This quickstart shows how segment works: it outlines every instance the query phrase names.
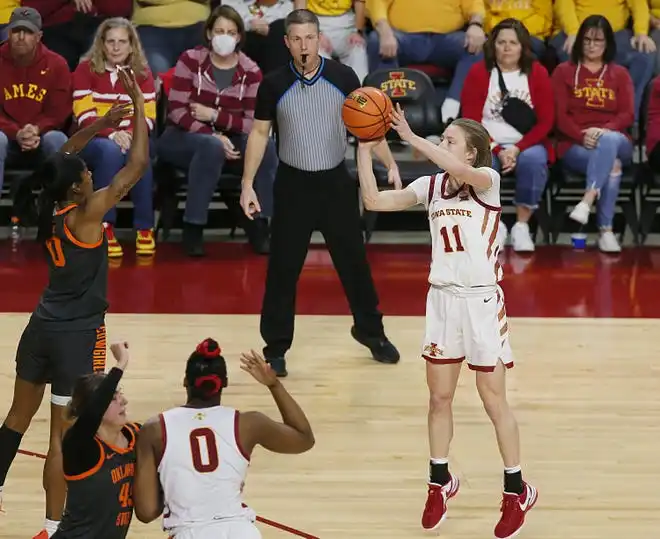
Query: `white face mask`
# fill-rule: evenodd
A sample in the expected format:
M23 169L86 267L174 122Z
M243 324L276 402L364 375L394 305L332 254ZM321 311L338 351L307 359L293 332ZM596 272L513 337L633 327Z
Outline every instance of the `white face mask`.
M233 53L235 50L237 42L232 36L225 34L217 35L212 38L212 47L215 53L221 56L227 56Z

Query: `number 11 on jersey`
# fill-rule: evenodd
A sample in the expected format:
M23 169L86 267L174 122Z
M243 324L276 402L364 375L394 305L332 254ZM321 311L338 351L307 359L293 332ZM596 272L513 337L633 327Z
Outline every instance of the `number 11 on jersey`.
M449 232L448 227L442 227L440 230L440 234L442 237L444 245L444 252L447 253L458 252L462 252L465 250L462 243L460 235L460 229L458 224L451 227L451 233ZM453 242L456 245L452 245Z

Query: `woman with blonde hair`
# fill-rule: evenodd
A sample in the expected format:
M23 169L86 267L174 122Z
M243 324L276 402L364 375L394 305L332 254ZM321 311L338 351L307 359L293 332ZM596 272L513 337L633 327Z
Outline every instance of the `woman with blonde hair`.
M153 77L149 68L137 33L131 22L123 18L109 18L99 26L91 48L80 63L73 76L73 111L78 130L84 128L106 113L116 101L129 103L130 99L117 74L118 68L130 68L134 73L144 95L145 115L150 131L154 129L156 114L156 97ZM121 122L118 129L102 131L90 142L81 155L94 174L94 184L97 189L107 186L115 175L125 164L132 143L133 117L128 117ZM136 230L136 251L138 255L149 255L155 253L152 170L150 165L142 179L130 193L134 208L134 226ZM121 257L124 251L113 233L117 210L114 208L104 217L110 257Z

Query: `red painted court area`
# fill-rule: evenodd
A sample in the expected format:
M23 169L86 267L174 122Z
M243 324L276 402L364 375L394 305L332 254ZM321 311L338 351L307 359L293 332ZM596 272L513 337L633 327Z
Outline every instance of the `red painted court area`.
M508 315L516 317L660 317L660 248L627 249L619 256L606 255L594 250L576 251L569 247L540 247L532 256L520 256L507 249L503 255L505 275L503 286L506 296ZM182 254L179 244L159 244L156 257L138 259L128 251L120 262L111 261L110 286L110 311L118 313L244 314L254 314L260 311L266 271L267 259L253 254L246 245L234 243L208 243L208 257L201 259L189 259ZM386 315L424 315L430 247L421 245L368 245L368 252L383 311ZM7 241L0 242L0 277L2 284L0 312L26 312L32 310L46 281L47 272L40 248L32 242L21 243L17 252L12 252ZM323 315L349 314L348 306L327 250L322 246L314 246L310 250L299 284L297 302L297 313Z

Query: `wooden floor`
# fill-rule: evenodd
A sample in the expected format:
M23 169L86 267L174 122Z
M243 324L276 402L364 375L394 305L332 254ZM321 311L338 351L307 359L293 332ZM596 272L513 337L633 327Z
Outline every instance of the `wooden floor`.
M540 491L540 500L521 536L532 539L635 539L658 536L660 528L659 473L660 435L660 321L592 319L514 319L510 321L517 366L509 374L510 398L521 426L524 474ZM312 452L301 456L277 456L260 449L255 452L246 487L246 501L261 515L322 538L377 539L423 537L419 522L424 501L428 456L426 433L427 396L423 362L417 357L424 319L416 317L387 318L388 333L404 355L399 366L377 365L350 337L348 317L309 317L297 319L297 339L289 357L290 377L284 382L309 415L318 441ZM224 403L244 409L259 409L276 417L276 410L268 393L237 368L239 351L260 345L257 316L114 315L108 319L109 339L129 339L134 357L123 383L134 420L142 420L184 400L182 381L185 358L197 342L210 335L220 342L230 367L230 384ZM461 494L450 503L450 515L441 532L444 538L473 539L490 537L499 513L502 468L490 424L482 411L474 386L474 373L465 369L454 406L456 425L450 463L462 482ZM40 528L42 520L41 460L18 455L5 488L5 515L0 515L0 538L24 539ZM8 409L12 390L15 347L27 315L0 315L0 409ZM22 449L45 451L47 435L47 408L44 404L23 442ZM164 537L157 523L146 527L136 523L128 537L146 539ZM294 537L262 524L265 539Z

